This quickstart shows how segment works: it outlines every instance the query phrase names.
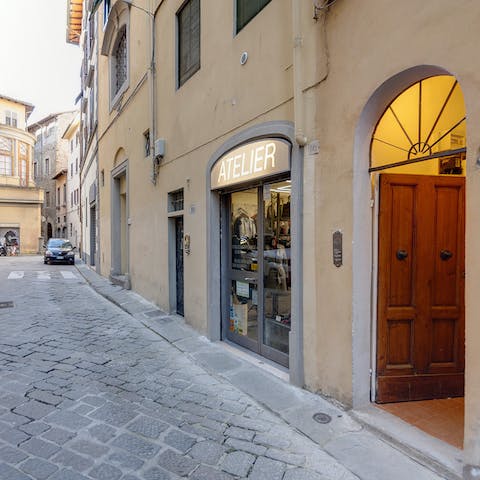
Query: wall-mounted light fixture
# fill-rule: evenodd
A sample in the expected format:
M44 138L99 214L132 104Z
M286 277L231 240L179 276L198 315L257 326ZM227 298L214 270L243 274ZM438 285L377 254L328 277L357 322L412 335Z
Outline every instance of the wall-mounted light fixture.
M241 55L240 59L240 63L241 65L245 65L248 59L248 52L244 51Z

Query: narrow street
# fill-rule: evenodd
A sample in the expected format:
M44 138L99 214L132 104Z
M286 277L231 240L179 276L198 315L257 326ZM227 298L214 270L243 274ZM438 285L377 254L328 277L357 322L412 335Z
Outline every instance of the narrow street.
M13 302L13 306L2 304L0 311L1 334L0 343L0 480L38 479L69 480L96 479L151 480L184 478L212 480L225 480L235 478L301 480L339 479L346 480L357 478L316 445L228 383L220 381L194 364L180 351L132 317L94 292L74 266L44 265L41 257L9 257L0 259L1 302Z
M156 480L186 478L201 480L251 479L256 480L356 480L396 479L436 480L441 478L368 432L342 412L318 397L279 381L268 380L250 363L238 362L216 350L214 345L198 337L183 336L180 323L167 316L163 317L139 296L114 286L84 266L44 265L41 257L0 257L1 304L0 371L0 480L48 479L53 480ZM324 426L312 422L312 411L318 411L319 406L332 417L332 423ZM195 349L195 341L201 345L197 357L187 353ZM205 369L208 362L217 369Z

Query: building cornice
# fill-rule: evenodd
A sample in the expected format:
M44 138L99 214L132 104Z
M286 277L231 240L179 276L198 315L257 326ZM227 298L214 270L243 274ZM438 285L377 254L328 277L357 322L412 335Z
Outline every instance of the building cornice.
M27 131L14 127L2 124L0 126L0 136L3 136L20 140L32 146L35 144L36 139L35 135L32 134Z
M35 108L34 105L27 102L22 101L8 96L0 94L0 99L1 99L21 105L25 107L26 109L26 118L28 119L34 108Z

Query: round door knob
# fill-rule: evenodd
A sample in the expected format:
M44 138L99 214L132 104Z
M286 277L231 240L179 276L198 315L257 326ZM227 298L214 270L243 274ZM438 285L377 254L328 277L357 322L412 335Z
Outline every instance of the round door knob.
M399 260L403 260L408 257L408 252L406 250L400 249L401 250L397 250L396 255L397 259Z
M440 254L440 258L445 261L450 259L453 255L453 254L451 251L447 250L441 250Z

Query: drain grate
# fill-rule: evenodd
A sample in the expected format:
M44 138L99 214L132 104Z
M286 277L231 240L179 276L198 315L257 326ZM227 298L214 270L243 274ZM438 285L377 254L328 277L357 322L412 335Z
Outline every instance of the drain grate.
M14 307L14 305L13 301L2 301L4 302L0 302L0 308L10 308Z
M326 424L330 423L332 419L331 416L325 413L321 412L317 413L316 412L313 416L313 419L317 422L322 424Z

